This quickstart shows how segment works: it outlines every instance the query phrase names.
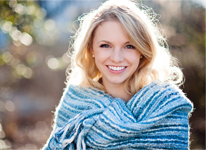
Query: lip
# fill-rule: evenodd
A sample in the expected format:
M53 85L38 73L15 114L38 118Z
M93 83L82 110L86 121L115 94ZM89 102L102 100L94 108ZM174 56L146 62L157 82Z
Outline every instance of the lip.
M106 65L106 66L110 72L115 74L119 74L123 72L127 69L127 65L124 69L120 70L113 70L108 67L108 65Z

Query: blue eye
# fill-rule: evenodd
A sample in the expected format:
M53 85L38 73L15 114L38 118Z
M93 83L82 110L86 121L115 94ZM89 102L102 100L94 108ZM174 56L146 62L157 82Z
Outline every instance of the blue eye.
M103 44L99 46L102 48L107 48L111 47L107 44Z
M129 49L134 49L136 48L132 45L127 45L126 48Z

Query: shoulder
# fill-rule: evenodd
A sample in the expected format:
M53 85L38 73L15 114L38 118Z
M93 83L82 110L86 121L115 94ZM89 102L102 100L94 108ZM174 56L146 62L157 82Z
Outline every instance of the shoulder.
M99 91L93 88L87 87L83 87L75 85L70 84L64 89L64 93L63 96L66 96L67 95L71 97L76 97L76 96L80 98L84 98L94 96L99 96L103 95L104 92L103 91Z
M73 118L78 114L84 111L97 108L102 108L109 104L110 101L104 98L104 96L102 96L102 92L89 88L85 88L78 86L73 85L69 84L64 90L64 92L58 105L55 112L56 120L58 126L63 126L69 119Z
M79 113L82 111L81 106L76 104L81 104L85 103L83 101L85 98L86 94L84 94L84 90L77 86L71 85L67 85L67 87L65 88L62 96L57 107L56 108L55 115L55 119L54 121L58 127L60 127L66 124L67 121L68 123L68 120L74 117Z
M69 86L68 84L66 88L65 88L59 104L61 106L67 107L67 109L73 109L77 107L78 105L78 107L86 105L86 103L90 103L93 99L93 96L98 95L100 95L101 94L97 92L93 90L92 90L89 88L85 88L78 86L70 84Z
M180 88L173 84L168 82L155 81L154 84L154 88L150 90L156 92L152 94L157 97L155 98L160 99L160 105L162 109L169 110L180 110L184 111L188 113L192 111L193 111L193 103L187 98L185 94Z
M174 111L179 110L183 111L187 113L191 112L193 110L193 106L192 102L188 99L183 91L176 86L168 82L164 82L157 80L153 82L152 82L144 87L138 92L134 95L133 101L131 101L127 104L133 109L138 109L134 107L140 105L141 106L145 108L151 109L154 111L166 111L170 112Z

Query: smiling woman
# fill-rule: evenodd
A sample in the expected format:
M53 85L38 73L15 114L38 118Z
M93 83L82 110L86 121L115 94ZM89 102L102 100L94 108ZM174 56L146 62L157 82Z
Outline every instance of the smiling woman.
M80 27L75 36L74 49L72 65L72 72L69 76L66 89L56 110L53 131L49 139L43 149L115 149L189 149L189 126L188 115L192 110L193 106L191 102L177 86L182 83L182 72L175 64L174 59L163 45L167 44L153 21L156 20L146 14L147 10L141 10L136 3L128 0L116 1L118 0L109 0L104 3L96 10L86 15L81 18Z
M92 48L90 50L93 55L94 55L95 59L95 63L99 71L101 72L102 76L102 84L105 88L108 94L112 95L111 96L120 98L123 100L128 101L131 97L131 95L127 93L124 89L124 85L126 80L134 74L134 73L137 69L139 65L140 57L141 54L138 49L137 49L130 43L128 38L127 37L126 33L121 25L118 21L107 21L102 23L102 24L98 26L94 33L93 42Z

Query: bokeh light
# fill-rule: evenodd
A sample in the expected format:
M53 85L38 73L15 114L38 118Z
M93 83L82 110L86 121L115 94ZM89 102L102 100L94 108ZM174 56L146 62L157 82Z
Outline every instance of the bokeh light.
M18 31L16 27L13 27L11 31L10 30L10 35L14 41L18 41L19 40L21 36L21 32L19 30Z
M33 40L33 38L27 33L25 32L21 34L20 38L20 42L25 45L28 46L32 44Z
M54 29L55 27L55 22L52 20L47 20L46 22L45 20L44 26L46 30L50 30L49 31Z
M24 69L22 74L25 78L29 79L32 78L33 74L33 73L32 69L31 69L27 67L25 68Z
M15 9L15 13L16 12L19 14L24 14L26 9L25 8L23 5L19 4L18 3L15 7L14 11Z
M36 12L36 17L40 19L43 19L45 17L47 13L45 9L41 8L42 9L38 9Z
M13 58L11 61L11 66L14 68L16 68L19 63L20 65L20 60L16 58Z
M15 110L15 106L13 102L11 101L6 101L5 105L5 109L8 111L13 112Z
M49 68L53 69L57 69L59 64L59 62L56 58L52 57L51 59L50 57L47 63L47 64L49 67Z
M3 60L7 63L11 61L13 57L10 52L6 52L1 56L3 56Z
M2 26L3 32L7 33L8 32L12 29L12 23L9 21L5 21Z
M48 128L46 123L42 121L38 121L35 125L36 125L36 130L41 134L46 134L44 133L48 132L49 129Z
M32 5L27 7L26 6L26 10L28 15L32 15L35 14L36 10L36 7Z

